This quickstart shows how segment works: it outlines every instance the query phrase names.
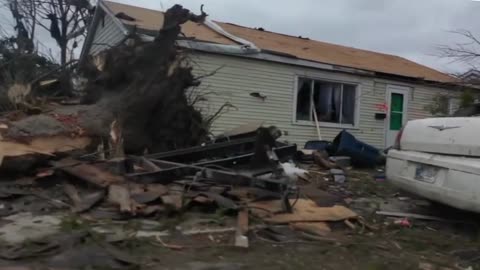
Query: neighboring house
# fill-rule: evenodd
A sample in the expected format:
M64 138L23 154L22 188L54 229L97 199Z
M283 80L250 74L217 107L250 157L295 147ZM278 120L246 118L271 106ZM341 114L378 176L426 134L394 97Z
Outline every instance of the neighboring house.
M306 141L318 139L315 118L319 121L321 135L324 140L332 140L343 128L353 133L358 139L381 148L392 145L398 132L406 121L430 116L425 107L432 102L434 95L458 96L458 91L451 76L400 57L321 42L302 37L291 36L225 23L207 21L205 24L187 23L181 28L186 37L179 37L178 46L190 49L195 74L207 74L219 69L214 75L203 79L202 88L204 92L213 92L201 106L204 113L213 113L227 101L237 107L222 115L215 123L213 131L217 133L229 130L239 125L261 120L267 125L274 125L285 132L284 139L302 146ZM82 58L88 55L94 55L125 40L126 36L134 29L146 40L152 40L163 23L163 12L104 1L100 1L82 52ZM313 107L317 113L317 117L313 116Z
M478 86L480 85L480 71L475 69L472 69L468 71L460 76L459 77L460 80L464 83L473 85Z

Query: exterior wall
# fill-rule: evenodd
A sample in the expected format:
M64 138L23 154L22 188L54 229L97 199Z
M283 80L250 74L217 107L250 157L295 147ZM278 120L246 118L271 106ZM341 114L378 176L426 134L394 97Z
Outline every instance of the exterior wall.
M425 106L432 103L435 96L440 95L447 95L451 97L459 97L459 91L449 91L445 89L438 88L426 86L418 86L414 88L413 96L410 97L409 114L409 120L426 118L432 116L429 112L425 110Z
M294 122L294 113L296 96L296 76L302 76L330 80L358 83L359 87L359 122L357 128L347 128L348 131L355 135L358 139L383 149L385 144L385 120L375 120L375 113L382 111L377 106L384 103L387 84L407 85L411 87L408 114L409 119L425 118L431 115L425 110L425 106L431 103L433 96L439 93L448 94L447 90L432 87L411 85L361 76L331 72L314 69L256 60L227 56L202 53L196 53L191 56L194 67L194 72L198 75L204 75L219 69L214 75L203 79L199 91L207 94L207 100L198 105L204 115L212 115L224 104L228 102L235 106L216 120L212 129L213 134L218 134L244 124L256 121L264 121L264 125L275 125L286 133L282 139L292 143L296 143L301 147L309 140L314 140L318 139L315 124L299 124ZM322 140L332 140L343 128L321 127ZM250 92L258 92L268 97L264 100L250 96Z
M101 12L103 13L98 24L89 53L91 55L96 55L102 51L109 48L111 46L115 46L123 40L124 36L123 32L120 29L115 23L113 19L109 16L105 16L105 12Z
M345 128L359 139L372 145L383 148L385 144L385 126L386 120L375 120L375 113L381 112L378 106L384 103L386 99L385 95L387 86L391 84L411 87L411 92L409 101L408 116L409 120L429 117L430 113L425 110L425 106L431 103L434 96L438 94L447 94L451 96L456 96L456 92L434 87L408 84L356 75L321 70L278 63L228 56L196 52L191 55L194 72L199 76L207 74L219 69L214 75L204 78L198 90L203 93L210 93L205 96L207 100L198 104L204 115L212 115L227 101L236 107L221 115L214 123L212 131L215 135L242 125L256 121L263 121L264 125L275 125L284 132L283 140L297 144L301 147L309 140L316 140L318 136L314 123L308 124L301 124L294 122L296 99L296 80L297 76L359 84L358 106L358 125L353 128ZM94 55L122 41L124 34L110 16L102 16L95 33L89 54ZM321 134L323 140L332 140L344 128L321 126ZM251 92L258 92L267 97L265 101L251 96Z
M434 98L438 95L444 95L454 99L459 97L460 92L443 88L431 86L423 85L417 85L399 82L388 80L382 80L376 79L376 84L379 91L386 90L387 84L405 86L410 88L410 94L408 102L408 120L423 119L423 118L432 117L431 113L425 108L428 105L432 104Z
M215 121L212 132L216 134L229 130L239 125L255 121L264 121L264 125L275 125L286 133L282 138L290 142L303 146L306 141L317 139L315 124L297 124L294 120L295 96L296 92L295 85L297 76L302 76L323 79L358 83L359 87L360 120L358 128L348 129L358 138L368 143L378 146L383 146L383 137L384 121L375 120L374 113L376 105L384 102L384 91L376 91L374 80L366 77L329 72L313 69L255 60L218 55L198 53L193 55L194 71L199 75L206 74L222 67L215 75L203 79L201 91L214 93L207 96L208 100L200 106L204 114L211 115L225 102L229 102L236 107L223 115ZM343 129L341 128L321 127L322 140L331 140ZM258 92L268 97L264 100L250 96L250 92Z

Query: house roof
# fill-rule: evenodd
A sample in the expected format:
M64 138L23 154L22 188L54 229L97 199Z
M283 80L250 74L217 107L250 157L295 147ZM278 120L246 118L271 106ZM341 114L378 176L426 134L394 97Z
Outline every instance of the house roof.
M261 49L281 53L305 60L328 64L354 68L388 74L428 80L438 82L455 82L454 78L444 73L401 57L323 42L245 27L228 23L215 22L229 33L252 42ZM139 29L152 30L159 30L163 24L163 13L159 11L132 6L109 1L103 2L114 15L122 12L136 20L132 21L120 19L125 25L136 25ZM237 43L202 24L188 22L182 26L182 32L188 37L196 40L221 44L233 45Z

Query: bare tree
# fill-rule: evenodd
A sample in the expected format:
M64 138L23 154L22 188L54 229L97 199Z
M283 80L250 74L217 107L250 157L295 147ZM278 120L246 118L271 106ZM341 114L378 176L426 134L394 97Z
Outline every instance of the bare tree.
M472 91L472 89L479 89L480 85L480 38L470 31L464 30L450 31L463 41L450 46L446 45L440 46L438 48L439 56L443 58L449 59L453 62L458 62L470 67L470 69L467 73L451 74L458 79L457 84L460 87L461 93L458 97L460 102L459 107L462 108L467 108L474 104L479 96L478 95L478 91ZM437 103L444 105L439 107L440 108L444 107L446 100L439 99Z
M0 3L11 12L13 19L13 26L16 33L16 42L21 52L33 52L39 26L49 32L51 37L56 41L60 52L60 63L64 66L74 55L73 51L77 48L81 38L85 36L87 27L93 12L93 7L89 0L0 0Z
M87 0L33 0L36 6L36 11L38 14L36 22L40 26L48 31L53 39L56 41L60 50L60 62L63 66L70 60L69 57L73 55L72 51L78 46L78 39L86 34L86 30L93 10L91 3Z
M12 15L14 22L13 28L14 28L16 34L15 41L17 48L20 53L32 53L34 50L34 43L37 21L37 9L35 5L34 0L3 0L3 5L8 8Z
M464 40L464 42L456 44L452 46L443 45L438 47L439 55L441 57L450 59L455 62L461 62L474 67L478 66L480 59L480 38L475 35L470 31L466 30L458 30L451 32Z

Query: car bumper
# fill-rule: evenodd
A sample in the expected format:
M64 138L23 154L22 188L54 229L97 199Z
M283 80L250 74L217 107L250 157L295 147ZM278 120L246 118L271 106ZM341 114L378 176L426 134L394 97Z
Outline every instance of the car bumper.
M412 193L456 208L480 213L480 159L441 155L430 154L421 152L390 150L387 157L386 175L388 180L400 188ZM435 173L426 180L419 171L427 165L434 169Z

